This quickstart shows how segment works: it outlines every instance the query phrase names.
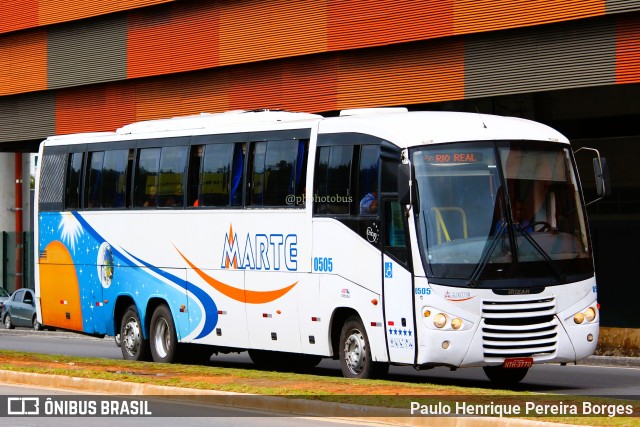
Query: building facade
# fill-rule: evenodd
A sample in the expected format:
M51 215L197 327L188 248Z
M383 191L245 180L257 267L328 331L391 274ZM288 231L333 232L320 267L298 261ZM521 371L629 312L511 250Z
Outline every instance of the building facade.
M204 112L262 108L334 114L343 108L405 106L412 110L455 110L525 117L556 127L573 141L574 149L583 146L596 147L609 161L614 194L589 206L604 327L640 328L635 306L640 294L634 274L635 253L631 249L640 236L640 149L640 0L228 0L216 1L120 0L116 1L0 0L0 152L36 152L39 141L48 135L112 130L130 122ZM595 199L590 156L578 157L587 201ZM13 156L2 155L3 179L13 183Z

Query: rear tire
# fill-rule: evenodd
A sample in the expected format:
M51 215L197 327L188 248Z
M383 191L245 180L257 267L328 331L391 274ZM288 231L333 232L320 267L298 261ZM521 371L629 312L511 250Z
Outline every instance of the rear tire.
M8 314L5 315L4 322L5 329L14 329L15 327L12 322L10 314L6 313Z
M128 307L122 320L120 334L122 342L121 348L124 360L149 361L149 341L144 339L143 332L143 328L135 304Z
M178 345L176 331L171 313L168 307L163 304L156 308L152 316L150 330L150 344L151 354L154 362L163 363L172 363L176 361Z
M388 373L389 363L373 362L371 354L370 345L366 331L360 318L356 316L352 316L346 320L341 332L339 343L339 355L342 372L344 377L349 378L380 378Z
M499 386L512 386L518 383L524 379L528 372L529 368L513 368L505 369L504 367L497 365L499 366L487 366L483 367L486 376L495 384Z

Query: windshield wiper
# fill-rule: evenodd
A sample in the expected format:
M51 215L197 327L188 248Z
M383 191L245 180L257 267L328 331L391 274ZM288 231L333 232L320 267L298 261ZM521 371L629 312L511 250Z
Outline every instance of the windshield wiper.
M557 264L537 242L526 231L520 224L514 224L515 230L519 232L534 248L545 260L550 265L554 272L560 279L562 283L567 283L566 278Z
M498 230L491 240L486 242L482 256L475 268L471 276L467 282L467 287L478 287L478 280L488 263L490 258L498 244L499 240L508 228L508 224L503 218L496 227Z

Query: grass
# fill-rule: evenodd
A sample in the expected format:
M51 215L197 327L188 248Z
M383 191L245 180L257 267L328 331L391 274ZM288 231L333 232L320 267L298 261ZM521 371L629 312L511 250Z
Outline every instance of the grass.
M583 400L611 405L611 401L588 397L548 395L524 391L502 390L385 380L357 380L331 376L314 375L306 373L280 372L212 366L174 365L58 355L52 355L0 350L0 370L71 376L76 377L150 384L206 390L213 390L274 396L291 397L370 406L406 409L408 414L412 400L424 405L443 403L455 404L456 400L475 405L493 404L522 405L527 401L533 401L538 404L557 404L560 399L566 405L576 404L580 408ZM517 417L552 422L558 422L577 425L618 426L640 425L638 406L636 402L634 417L589 417L571 416Z

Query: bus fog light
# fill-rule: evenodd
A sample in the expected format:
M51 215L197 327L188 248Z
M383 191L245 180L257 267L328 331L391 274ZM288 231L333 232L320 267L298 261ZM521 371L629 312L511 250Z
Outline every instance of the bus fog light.
M462 319L458 318L454 318L451 322L451 327L455 330L457 330L461 328L463 323Z
M441 313L440 313L436 315L433 322L434 322L434 325L438 328L442 328L446 325L447 321L447 317L445 314Z
M594 338L593 334L588 334L587 339L588 342L593 342Z
M577 324L582 324L584 321L585 317L584 313L580 312L574 315L574 322Z
M585 317L588 322L592 322L595 318L596 316L596 312L594 308L593 307L589 307L585 312Z
M446 350L447 349L449 348L450 344L450 342L448 341L444 341L442 344L442 348Z

